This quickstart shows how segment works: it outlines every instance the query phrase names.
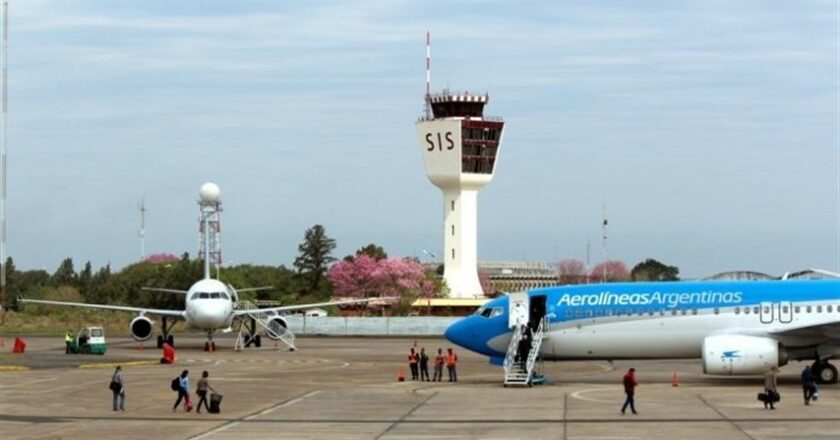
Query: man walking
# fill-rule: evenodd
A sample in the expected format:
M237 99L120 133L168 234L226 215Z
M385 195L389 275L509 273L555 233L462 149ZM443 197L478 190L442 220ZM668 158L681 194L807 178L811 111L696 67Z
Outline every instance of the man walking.
M774 366L765 373L765 380L764 382L766 398L764 402L764 407L773 410L775 409L774 404L778 399L777 380L778 367Z
M458 360L457 355L453 352L452 348L448 348L447 351L446 361L449 377L449 382L457 382L457 376L456 365Z
M124 411L125 393L123 376L121 366L117 366L113 374L110 386L113 396L113 400L112 405L113 411Z
M435 357L434 364L434 372L433 381L438 381L439 383L442 379L442 373L443 367L445 363L445 358L442 353L442 349L439 348Z
M634 403L634 399L635 389L638 385L635 375L635 368L630 368L628 372L624 375L623 379L623 383L624 389L626 395L626 399L621 409L621 414L624 415L627 407L629 406L631 410L634 415L638 414L635 408Z
M815 390L816 392L815 377L812 371L810 366L806 366L801 374L801 382L803 389L804 405L810 405L810 401L814 398Z

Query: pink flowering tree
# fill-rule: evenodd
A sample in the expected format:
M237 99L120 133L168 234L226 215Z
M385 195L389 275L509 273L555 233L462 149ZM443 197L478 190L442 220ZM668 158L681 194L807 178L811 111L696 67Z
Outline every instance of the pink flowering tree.
M179 260L178 257L170 253L157 253L147 256L143 262L147 263L156 264L160 264L176 262Z
M584 263L579 260L573 259L566 259L557 263L557 269L558 281L562 284L577 284L587 282L587 275Z
M378 260L362 253L351 260L343 260L332 266L328 273L328 277L333 287L333 296L337 298L353 298L394 297L399 298L399 304L393 308L396 313L408 311L414 300L420 297L434 297L439 293L436 283L427 276L419 262L405 258L387 258Z
M600 282L605 279L608 282L613 282L626 281L630 280L630 273L626 266L623 262L615 260L608 260L610 261L605 261L595 266L590 273L590 279L594 282Z

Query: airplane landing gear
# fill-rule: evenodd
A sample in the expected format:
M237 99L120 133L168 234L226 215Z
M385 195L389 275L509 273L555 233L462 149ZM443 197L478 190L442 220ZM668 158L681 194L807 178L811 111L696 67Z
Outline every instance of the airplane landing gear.
M216 349L215 343L213 340L213 331L208 331L207 334L208 340L205 342L204 347L204 351L207 352L214 352Z
M821 361L818 360L812 364L811 370L816 379L817 383L824 384L833 384L838 382L838 369L827 360Z
M171 322L173 323L168 324L167 317L163 316L162 319L162 325L161 329L163 334L157 336L157 348L163 348L164 341L174 348L174 337L169 333L176 321Z

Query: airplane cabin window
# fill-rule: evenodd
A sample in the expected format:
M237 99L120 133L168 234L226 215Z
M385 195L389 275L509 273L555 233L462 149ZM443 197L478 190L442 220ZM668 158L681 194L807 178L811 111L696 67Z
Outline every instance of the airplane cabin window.
M649 316L653 316L654 312L655 311L651 308L648 309L648 314Z
M715 307L714 310L714 314L717 314L715 315L719 314L719 307Z
M573 316L573 311L570 309L566 309L566 314L565 312L566 318L572 318Z
M685 315L687 314L687 310L685 309L681 309L681 315Z
M676 308L672 308L671 311L671 315L674 316L677 314L677 310Z
M593 314L592 310L586 310L586 317L592 317L593 315Z
M744 309L744 313L747 314L751 313L750 312L750 308L749 307L745 307Z
M735 307L734 311L736 315L737 314L740 314L740 307Z
M821 305L817 305L816 307L816 311L817 313L821 313L822 311L822 307Z
M794 312L796 313L800 313L800 306L795 306L794 308Z
M809 304L807 307L806 305L806 313L810 313L812 312L812 308Z
M826 311L829 313L832 312L832 305L827 305Z
M786 305L782 307L782 312L784 313L788 313L789 309L789 306Z
M583 310L579 309L578 308L575 312L575 316L579 318L582 317L583 317Z
M697 315L698 313L698 309L694 308L693 310L692 308L692 315Z
M759 312L759 306L758 308L757 306L753 308L753 312L756 314L760 313Z
M199 296L202 299L208 299L210 295L208 294L210 293L202 292L201 292Z
M664 316L665 314L665 310L663 309L659 309L659 312L660 316Z

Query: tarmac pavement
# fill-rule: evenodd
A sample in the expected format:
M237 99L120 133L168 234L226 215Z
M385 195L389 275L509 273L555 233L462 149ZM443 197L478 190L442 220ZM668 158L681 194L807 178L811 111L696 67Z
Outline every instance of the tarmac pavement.
M233 337L217 338L217 352L204 353L202 337L176 338L177 364L159 365L160 351L147 344L143 351L130 339L111 339L106 356L64 355L62 338L28 338L25 355L9 355L9 337L0 355L0 436L3 440L116 438L125 439L492 439L536 438L545 439L832 439L840 439L840 385L822 385L818 402L804 406L797 377L804 363L794 363L782 369L780 380L782 400L775 411L765 410L756 397L764 381L759 377L711 377L702 375L700 360L546 363L549 384L527 388L503 388L500 368L488 365L486 359L455 347L460 359L458 383L396 381L400 367L408 374L407 356L414 339L370 338L298 338L298 351L289 352L264 339L264 348L233 352ZM221 414L171 411L176 394L169 389L169 381L184 369L189 370L193 390L202 370L210 371L210 384L224 395ZM623 396L620 378L630 366L636 367L640 384L636 398L638 415L620 415ZM116 362L123 365L126 384L126 412L112 412L108 384ZM441 339L417 339L417 347L425 346L428 352L450 346ZM670 384L675 372L680 386ZM28 369L10 372L9 366Z

